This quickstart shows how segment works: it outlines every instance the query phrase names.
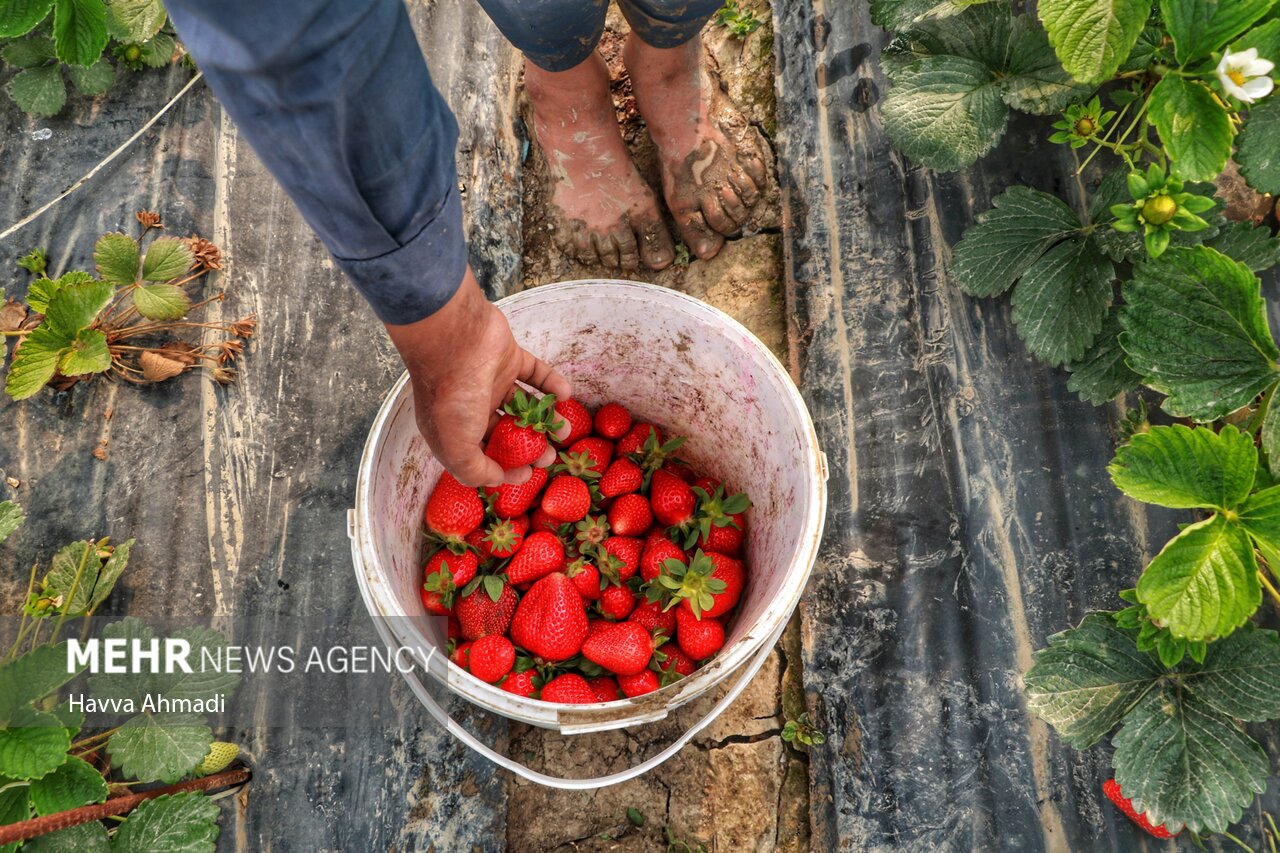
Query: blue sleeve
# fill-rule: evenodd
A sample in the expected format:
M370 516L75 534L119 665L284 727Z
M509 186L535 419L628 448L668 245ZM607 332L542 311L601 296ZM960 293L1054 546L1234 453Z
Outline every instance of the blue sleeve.
M462 281L467 261L454 157L458 126L433 84L401 0L165 0L175 27L229 115L381 320L390 324L406 324L426 317L446 303Z

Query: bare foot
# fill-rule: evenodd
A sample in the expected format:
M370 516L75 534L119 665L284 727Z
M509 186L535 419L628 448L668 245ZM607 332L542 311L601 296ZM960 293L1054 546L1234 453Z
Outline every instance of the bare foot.
M552 203L557 210L556 243L581 262L636 271L641 264L656 271L672 264L675 255L673 242L659 212L656 196L636 170L620 134L609 90L607 69L602 58L594 52L590 59L565 72L548 72L526 61L525 84L533 107L535 132L555 184Z
M664 196L681 238L700 259L716 256L726 237L737 234L765 184L766 165L749 132L748 123L704 70L700 37L672 50L649 47L632 33L624 46L624 57L638 106L659 151L662 168Z

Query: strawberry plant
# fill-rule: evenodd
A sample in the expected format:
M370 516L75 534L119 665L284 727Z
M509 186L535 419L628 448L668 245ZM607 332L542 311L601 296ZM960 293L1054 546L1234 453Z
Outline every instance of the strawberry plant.
M763 22L758 18L753 9L743 9L736 0L725 0L724 4L713 16L714 23L727 29L730 34L736 38L742 39L749 35L759 28Z
M188 316L225 297L221 292L194 302L191 294L204 275L223 266L219 249L204 238L151 237L164 227L154 212L138 211L141 233L137 238L118 232L103 235L94 245L95 275L76 269L51 278L44 249L35 249L18 263L35 275L22 302L10 298L0 310L0 334L17 339L4 388L15 401L31 397L48 383L62 389L101 374L137 385L155 384L192 369L206 369L214 380L224 385L235 379L233 364L257 325L252 315L231 323L197 323ZM189 330L207 330L217 336L192 345L178 335Z

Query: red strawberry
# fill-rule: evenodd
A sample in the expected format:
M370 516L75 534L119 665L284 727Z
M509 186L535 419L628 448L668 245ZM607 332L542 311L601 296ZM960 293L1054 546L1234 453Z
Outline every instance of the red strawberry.
M443 537L452 537L460 540L481 524L483 518L484 508L476 489L462 485L449 472L444 472L428 498L424 514L425 523L429 530Z
M684 551L662 535L648 539L642 553L639 570L642 580L648 582L659 576L666 561L673 559L685 564L687 560Z
M643 483L643 472L637 464L626 458L618 458L611 463L598 484L601 497L608 498L638 491Z
M545 532L558 536L558 531L563 522L547 513L539 506L534 511L530 519L530 530L533 532Z
M641 601L633 610L628 618L632 622L640 624L652 634L659 630L668 637L674 636L676 628L676 616L675 612L663 609L661 602L655 601Z
M503 583L499 596L496 600L491 597L488 590L490 584L482 583L468 595L460 597L455 603L454 611L459 621L461 636L467 640L475 640L487 635L505 633L508 629L517 606L518 596L512 585Z
M513 555L520 547L529 525L529 519L525 516L519 516L513 519L499 519L486 527L479 528L470 535L474 536L477 532L481 534L474 546L485 556L500 559L505 559Z
M720 527L713 526L707 535L700 534L695 545L701 549L734 557L740 556L745 534L745 521L743 516L732 516L740 526L729 525Z
M717 619L705 616L700 620L680 607L676 612L677 629L676 635L679 648L694 661L700 662L712 656L722 648L725 638L723 626Z
M590 437L578 440L569 447L567 454L562 454L562 460L565 456L576 457L580 454L586 453L587 469L599 475L604 474L613 456L613 445L610 441L596 437ZM571 468L568 473L580 474Z
M632 416L622 405L611 402L602 406L594 416L594 424L595 432L607 439L616 440L624 436L632 426Z
M625 619L632 611L635 605L636 595L628 586L609 585L599 593L600 607L603 614L615 620Z
M627 433L618 440L615 451L619 457L630 454L639 452L643 449L648 438L653 434L655 441L655 445L662 445L662 434L659 428L649 424L639 423L633 425Z
M447 624L447 639L454 640L461 638L461 627L455 614L451 612L448 617Z
M566 575L573 581L575 587L583 598L588 601L599 599L601 594L600 577L598 569L583 558L579 557L569 564L565 570Z
M1169 839L1181 833L1172 833L1163 825L1157 826L1152 824L1145 814L1136 812L1130 799L1123 796L1120 787L1115 779L1111 779L1103 784L1103 790L1108 799L1128 817L1149 834L1159 839Z
M495 634L485 636L471 643L469 661L471 673L486 683L496 683L510 672L515 660L514 646L505 636Z
M536 673L532 668L523 672L514 672L508 675L499 685L500 689L513 694L527 698L532 697L537 690L534 680Z
M628 676L618 676L617 679L620 689L626 697L635 697L656 691L660 686L658 675L648 668L634 675Z
M541 508L545 513L563 522L577 522L586 516L591 506L591 495L587 484L579 478L566 474L561 474L554 477L548 485L542 497Z
M618 675L635 675L647 667L653 651L650 634L639 623L621 622L604 627L585 640L580 651L585 658Z
M506 566L506 573L510 583L517 584L533 581L560 570L564 567L565 557L563 544L554 534L543 530L528 534L520 549Z
M654 471L651 479L649 496L653 513L659 523L667 527L683 527L691 524L696 502L695 496L688 483L663 469Z
M527 513L547 482L548 474L545 469L533 468L531 478L522 484L507 484L494 488L487 488L486 493L492 500L492 507L494 514L501 518L513 518Z
M472 643L470 642L464 642L457 645L449 657L450 661L464 670L469 670L469 653Z
M573 399L557 400L554 407L555 411L570 427L569 434L562 440L556 442L562 446L568 446L590 434L593 424L592 417L590 413L582 403Z
M720 481L714 478L706 476L697 476L691 484L693 488L700 488L708 493L712 493L721 485Z
M554 410L555 396L548 395L536 400L517 390L513 399L505 408L506 413L499 420L491 432L484 452L496 461L506 470L533 464L548 447L547 434L554 433L561 423Z
M738 602L745 584L745 571L741 561L727 556L698 550L687 565L668 562L663 564L662 575L658 580L661 589L679 603L679 608L696 617L719 617L730 611Z
M605 627L613 624L615 624L605 619L592 617L588 619L588 631L587 636L589 637Z
M740 550L745 524L744 514L751 504L746 494L741 493L725 496L724 487L718 484L709 491L696 483L692 490L697 499L693 529L683 543L685 547L693 547L695 543L707 549L734 555ZM709 547L712 542L721 547ZM701 482L714 483L704 478Z
M617 682L612 676L600 676L589 680L588 678L587 683L595 693L597 701L604 702L620 700L621 696Z
M659 664L664 673L674 672L681 676L687 677L695 671L697 665L684 652L679 649L678 644L669 641L657 650L657 656L666 656Z
M611 536L603 542L603 550L614 558L613 563L619 580L624 583L638 572L640 559L643 548L643 539L618 536ZM602 566L602 572L608 574Z
M456 555L443 547L431 556L424 568L424 581L421 597L424 607L435 613L445 615L451 613L457 590L468 584L477 572L477 558L473 552L467 551L460 555Z
M563 673L549 682L542 688L541 699L547 702L571 704L591 704L598 701L594 690L582 676L575 673Z
M611 530L618 536L635 537L644 535L653 523L653 516L648 502L643 495L635 494L625 494L617 497L608 509L608 519Z
M662 470L672 474L690 486L698 479L694 470L681 460L675 459L670 459L663 462L661 466Z
M515 643L546 661L563 661L578 653L587 633L587 618L583 600L568 577L557 571L538 580L520 601L511 625L510 636Z

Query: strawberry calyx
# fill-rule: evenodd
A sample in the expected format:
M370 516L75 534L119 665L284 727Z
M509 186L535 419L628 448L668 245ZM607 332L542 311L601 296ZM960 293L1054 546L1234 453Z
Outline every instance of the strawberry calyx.
M454 583L452 574L446 566L425 576L423 585L423 589L429 592L435 593L440 596L440 602L446 608L452 608L456 591L456 587Z
M597 562L597 567L603 581L607 581L609 585L622 586L621 571L626 565L625 561L608 551L602 545L595 548L595 554Z
M587 553L589 549L599 548L610 535L609 524L605 515L593 516L589 515L574 525L575 532L573 537L580 553Z
M682 436L673 437L660 444L655 433L651 430L641 449L627 456L639 465L644 475L642 490L647 490L652 473L660 468L668 461L681 462L673 458L673 454L685 443L686 438Z
M727 585L723 580L712 576L715 570L715 563L700 548L687 564L675 558L665 560L657 579L649 584L646 596L650 600L665 600L664 611L673 608L681 601L687 599L694 617L701 620L702 612L714 608L714 596L725 592Z
M729 526L742 529L736 518L752 506L746 493L737 493L726 497L724 486L720 485L711 493L698 486L691 487L698 501L693 518L694 524L686 534L684 548L694 547L700 535L704 541L709 537L712 526L721 527Z
M454 555L461 556L469 550L476 551L463 537L439 533L428 530L423 534L432 550L446 549Z
M595 468L596 464L588 451L584 450L576 453L562 451L559 455L560 462L552 468L552 473L566 473L584 480L590 486L595 487L592 481L599 478L602 474ZM593 495L593 503L598 501L598 489Z
M540 433L554 433L562 427L564 422L555 410L556 397L552 394L546 394L539 398L533 398L520 389L516 389L513 399L504 406L503 410L516 419L516 423L519 427L528 428Z
M517 549L523 537L519 532L511 519L499 519L487 528L486 534L480 538L486 543L490 552L494 556L502 558L511 556Z
M465 597L470 596L475 590L483 585L485 594L496 604L501 598L506 581L500 573L482 575L478 574L461 589L460 596Z

